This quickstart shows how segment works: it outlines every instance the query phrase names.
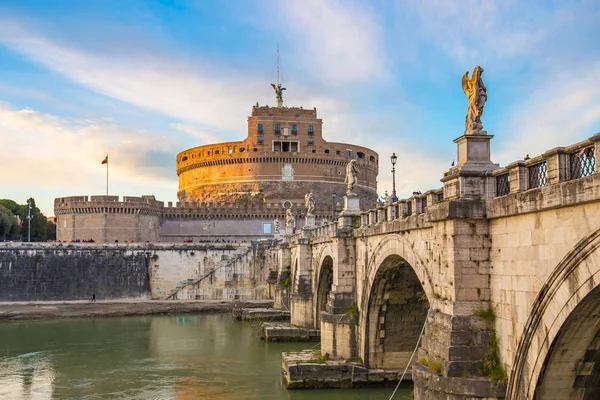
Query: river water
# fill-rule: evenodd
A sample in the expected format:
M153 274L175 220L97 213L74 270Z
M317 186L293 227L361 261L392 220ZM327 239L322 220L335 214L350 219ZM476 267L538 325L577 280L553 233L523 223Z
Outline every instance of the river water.
M281 352L303 350L313 345L305 343L263 343L256 337L256 323L234 321L228 313L203 315L131 317L0 323L0 399L17 400L74 399L78 400L137 399L143 400L182 399L263 399L322 400L351 399L388 400L395 388L336 390L286 391L281 384ZM403 387L395 394L394 399L409 399L411 389Z

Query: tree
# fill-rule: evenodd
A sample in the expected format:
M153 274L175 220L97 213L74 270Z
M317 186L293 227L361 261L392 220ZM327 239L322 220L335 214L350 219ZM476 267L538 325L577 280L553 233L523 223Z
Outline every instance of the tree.
M27 219L29 214L32 217L30 223L31 227L31 241L44 241L48 239L55 239L56 235L56 226L51 222L49 222L47 218L37 207L33 198L29 198L26 204L21 205L10 199L0 199L0 206L8 210L14 216L18 216L21 222L19 227L17 223L17 228L11 228L8 239L18 239L19 233L22 239L26 240L28 236L29 223ZM29 213L29 203L31 206L31 212ZM0 230L0 238L2 238L1 232ZM53 228L49 225L55 226Z
M2 205L0 205L0 241L17 239L20 232L20 228L18 219L9 209Z
M52 221L47 221L46 227L46 231L47 235L46 236L46 240L56 240L56 224Z

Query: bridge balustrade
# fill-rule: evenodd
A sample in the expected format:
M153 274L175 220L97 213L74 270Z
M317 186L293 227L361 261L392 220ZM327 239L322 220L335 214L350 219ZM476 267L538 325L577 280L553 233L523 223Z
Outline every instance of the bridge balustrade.
M377 215L376 210L369 210L369 225L373 225L377 223Z
M600 148L600 132L589 139L567 147L560 147L550 150L539 156L516 161L496 170L490 174L492 179L488 193L490 197L498 197L529 190L561 182L583 178L591 175L600 172L600 164L597 160L596 155Z
M387 208L383 206L379 206L377 210L377 221L378 223L382 223L386 221L387 219Z
M369 214L368 212L364 212L360 214L361 218L361 227L364 227L369 225Z

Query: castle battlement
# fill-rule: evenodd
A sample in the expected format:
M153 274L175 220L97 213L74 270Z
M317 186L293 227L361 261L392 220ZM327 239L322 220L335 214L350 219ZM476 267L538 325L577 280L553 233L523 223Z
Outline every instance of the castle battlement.
M267 116L290 117L294 118L303 117L315 119L317 118L317 112L316 108L310 109L305 109L302 107L282 107L258 106L253 106L252 111L252 117L261 116Z

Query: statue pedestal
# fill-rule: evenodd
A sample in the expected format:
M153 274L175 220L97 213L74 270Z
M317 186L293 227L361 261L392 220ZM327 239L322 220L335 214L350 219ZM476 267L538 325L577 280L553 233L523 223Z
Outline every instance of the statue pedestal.
M347 193L344 199L344 208L338 217L337 223L339 229L353 229L355 226L355 218L360 215L361 212L359 202L359 197L354 193Z
M473 164L485 164L487 165L491 164L490 149L490 141L493 137L493 135L483 134L465 134L454 140L457 145L457 162L456 166L459 167L467 163Z
M360 214L359 198L357 194L352 193L348 193L344 198L344 208L341 214L349 214L351 215Z
M316 216L312 214L308 214L305 218L305 224L303 228L311 228L315 227L316 221Z
M294 228L289 226L286 226L285 231L285 235L288 236L292 236L294 232L293 233Z
M444 185L444 199L450 200L463 199L484 199L488 197L489 192L489 186L495 182L489 177L489 173L499 168L499 165L492 162L490 158L490 141L494 135L482 134L465 134L454 140L457 145L457 165L446 172L441 180Z

